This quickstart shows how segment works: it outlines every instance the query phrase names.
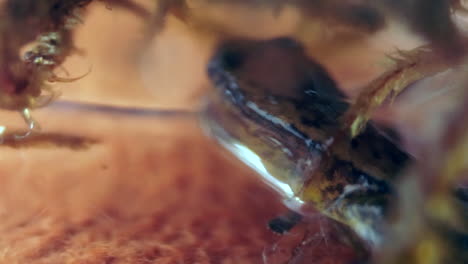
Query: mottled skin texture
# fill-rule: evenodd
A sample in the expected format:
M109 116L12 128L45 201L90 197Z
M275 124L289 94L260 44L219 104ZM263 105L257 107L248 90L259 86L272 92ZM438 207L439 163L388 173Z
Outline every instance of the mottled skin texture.
M421 199L420 187L411 187L418 178L414 171L401 176L412 158L394 144L397 140L382 132L371 121L365 126L363 132L352 139L342 122L349 105L345 96L338 88L324 68L306 56L300 45L289 39L282 38L268 41L231 41L222 46L211 62L208 71L218 94L207 108L207 115L212 118L213 134L225 143L230 141L245 146L260 157L266 170L277 179L289 185L297 197L304 201L305 205L294 209L307 217L309 205L335 219L350 226L362 239L384 248L383 259L377 258L375 263L425 263L466 263L466 256L468 236L466 230L466 187L458 186L453 197L453 184L435 184L436 188L443 189L439 194ZM434 177L442 181L464 164L464 157L454 156L453 165L445 165L448 172L424 170L417 172L425 175L442 174ZM275 232L281 233L292 228L290 224L296 222L297 218L284 216L270 222ZM462 140L454 148L455 152L467 146ZM449 135L456 135L458 130L454 127ZM458 121L456 127L461 127L464 122ZM417 164L422 167L433 168L429 165ZM456 206L455 211L450 211L454 202ZM450 161L451 152L446 150L448 156ZM388 239L395 243L385 243ZM435 165L442 161L434 160Z
M225 131L232 137L246 146L266 161L273 160L266 167L277 178L291 185L297 197L306 202L306 207L312 205L333 218L351 225L359 233L359 228L363 223L372 231L364 231L363 238L373 243L380 239L366 233L379 233L381 219L387 214L389 198L393 191L393 182L408 161L408 155L397 147L392 141L377 130L373 124L369 124L361 135L351 140L340 129L340 118L348 108L345 95L341 92L324 68L306 56L301 46L290 39L281 38L270 41L232 41L221 47L219 52L210 63L209 74L225 103L215 118L220 119L221 126L228 126ZM222 115L229 115L230 111L235 118L222 120ZM229 122L237 122L243 125L229 125ZM307 211L305 207L298 211Z

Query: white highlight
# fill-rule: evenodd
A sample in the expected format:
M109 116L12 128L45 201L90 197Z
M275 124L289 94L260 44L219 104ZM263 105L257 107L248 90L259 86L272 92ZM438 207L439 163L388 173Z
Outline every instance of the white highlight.
M260 157L248 148L243 145L236 143L226 144L226 147L233 153L242 161L262 175L266 182L282 194L288 198L292 198L295 196L293 191L289 185L280 181L269 173L265 167Z
M289 123L285 121L280 118L274 116L257 106L254 102L248 102L247 101L246 106L264 118L277 125L282 127L288 131L292 134L299 138L303 138L303 136L293 129L291 129L291 127Z

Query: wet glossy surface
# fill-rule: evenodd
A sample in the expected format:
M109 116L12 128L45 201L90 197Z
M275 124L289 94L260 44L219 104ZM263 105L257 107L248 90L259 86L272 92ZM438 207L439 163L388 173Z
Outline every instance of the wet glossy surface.
M392 141L372 125L368 126L364 133L351 141L340 129L340 118L348 107L347 99L326 70L311 58L308 58L300 44L288 38L279 38L268 41L233 40L222 45L208 66L208 74L216 89L205 110L205 125L212 136L241 160L259 173L266 182L282 195L286 205L295 211L307 216L311 206L337 220L350 225L365 240L374 245L382 244L382 231L389 203L388 199L393 195L393 182L408 160L408 156Z

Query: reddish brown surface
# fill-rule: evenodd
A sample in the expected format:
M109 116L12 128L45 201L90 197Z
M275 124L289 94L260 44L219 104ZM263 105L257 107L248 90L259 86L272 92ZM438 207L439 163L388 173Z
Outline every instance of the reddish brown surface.
M276 198L246 170L237 167L217 152L200 133L193 120L172 120L165 118L140 118L116 117L77 113L66 111L60 114L47 111L46 132L59 132L92 139L97 141L81 150L72 150L62 147L52 149L42 146L14 149L5 146L0 148L2 163L0 170L0 250L0 263L260 263L263 248L277 239L266 227L267 220L282 210ZM61 123L73 118L75 127L62 128Z
M350 237L345 235L341 225L322 216L317 215L317 217L306 222L300 223L287 234L283 236L270 246L265 249L263 255L266 264L308 264L312 263L323 264L349 264L358 259L356 250L350 246ZM361 258L366 259L366 252L361 251Z
M62 106L35 112L43 126L45 135L66 135L73 140L69 145L66 140L56 141L52 139L24 146L16 144L14 148L5 145L0 147L0 263L84 263L88 264L145 263L262 263L264 253L270 256L267 263L284 263L301 242L305 225L281 239L266 228L267 220L285 211L276 196L250 172L204 137L193 118L100 114L90 111L65 110ZM313 259L317 263L344 263L353 253L329 233L337 231L329 228L324 222L314 221L306 238L308 244L301 246L301 264ZM2 119L7 119L4 113Z

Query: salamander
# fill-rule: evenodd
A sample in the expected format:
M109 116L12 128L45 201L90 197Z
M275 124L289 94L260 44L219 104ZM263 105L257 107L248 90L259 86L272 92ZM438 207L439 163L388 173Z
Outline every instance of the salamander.
M392 215L392 201L395 197L395 182L411 159L410 155L400 148L393 138L370 122L362 134L352 139L342 133L340 118L349 107L349 100L325 68L306 54L305 49L297 42L288 38L278 38L271 40L231 40L224 43L209 62L207 73L215 89L204 106L203 123L208 133L238 158L259 173L265 181L279 193L287 206L293 211L305 217L314 215L317 210L332 218L349 226L365 241L376 246L382 243L385 224Z

